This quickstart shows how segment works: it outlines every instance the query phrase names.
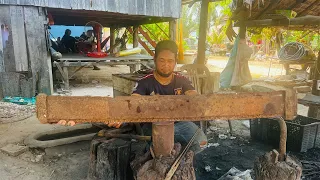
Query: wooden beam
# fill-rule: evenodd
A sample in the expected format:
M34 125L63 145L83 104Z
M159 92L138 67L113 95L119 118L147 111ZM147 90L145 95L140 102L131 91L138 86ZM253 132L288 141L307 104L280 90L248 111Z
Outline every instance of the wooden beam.
M313 81L312 94L316 96L320 96L320 90L318 90L318 81L320 81L320 72L319 74L318 68L320 68L320 50L318 53L318 57L316 61L315 68L313 68L314 72L312 73L314 74ZM319 105L309 105L308 116L311 117L318 119L320 118L320 110Z
M279 0L270 0L272 1L268 3L270 4L264 9L255 17L254 18L254 19L258 19L262 17L265 13L271 10L275 7L276 7L277 3L278 5Z
M140 27L139 26L138 30L149 43L149 45L150 43L152 47L155 48L156 48L157 43L151 39L151 38L148 33L147 33Z
M174 21L169 21L169 36L170 40L176 41L177 39L176 34L177 36L177 31L176 33L177 27L177 20L172 20Z
M139 26L135 25L137 26L133 26L133 35L132 33L133 39L133 45L134 49L136 46L137 48L139 44L138 39L139 39L138 32Z
M297 18L298 17L305 14L306 12L318 4L319 2L320 1L316 0L315 1L302 11L297 14Z
M198 64L203 64L205 63L205 59L206 43L205 45L207 33L208 19L208 12L209 0L202 0L201 5L200 19L199 34L198 46L197 61Z
M239 23L241 24L239 30L239 35L240 39L245 39L246 37L246 27L243 23Z
M312 26L316 28L320 26L320 16L313 16L310 15L306 16L288 19L274 20L270 19L258 20L245 21L244 23L246 27L261 27L280 26ZM234 27L238 27L242 24L238 23L235 23Z
M110 28L110 49L114 49L115 43L115 27L113 26L111 27ZM114 52L109 52L112 53Z

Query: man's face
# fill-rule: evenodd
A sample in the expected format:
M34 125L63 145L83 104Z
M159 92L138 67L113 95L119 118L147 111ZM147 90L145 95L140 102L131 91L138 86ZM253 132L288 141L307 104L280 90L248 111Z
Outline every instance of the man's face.
M160 52L155 60L156 70L159 75L165 77L169 77L173 72L175 67L176 61L176 57L174 53L173 53L169 50L164 50Z

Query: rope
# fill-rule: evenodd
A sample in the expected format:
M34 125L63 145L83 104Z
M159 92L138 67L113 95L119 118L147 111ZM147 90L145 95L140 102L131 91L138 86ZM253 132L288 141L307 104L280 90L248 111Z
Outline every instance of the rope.
M289 43L288 43L280 49L279 53L278 55L279 59L284 60L299 60L304 56L306 55L306 49L302 43L295 42L291 42Z

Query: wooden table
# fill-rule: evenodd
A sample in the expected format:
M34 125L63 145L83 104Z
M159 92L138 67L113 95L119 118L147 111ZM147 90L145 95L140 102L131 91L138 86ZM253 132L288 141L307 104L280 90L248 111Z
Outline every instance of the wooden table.
M290 65L304 65L306 66L302 69L306 70L308 66L313 66L315 62L316 61L292 61L286 60L288 61L282 60L278 62L281 64L283 64L284 68L286 72L286 75L289 75L290 69Z
M69 90L69 79L70 79L79 71L85 67L90 66L96 65L98 66L119 65L126 65L130 67L130 73L132 73L140 69L141 64L147 66L147 63L153 61L153 57L148 55L140 55L140 54L121 57L115 57L109 56L101 58L97 58L89 57L78 54L66 54L61 58L53 62L53 66L58 68L59 71L62 76L66 91L67 90ZM69 76L68 68L69 67L79 67L70 75Z

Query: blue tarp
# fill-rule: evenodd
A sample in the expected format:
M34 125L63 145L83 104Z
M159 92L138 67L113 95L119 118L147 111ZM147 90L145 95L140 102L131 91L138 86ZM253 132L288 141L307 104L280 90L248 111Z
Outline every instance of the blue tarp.
M3 98L4 103L5 102L9 102L21 105L35 105L36 99L35 97L28 98L24 97L13 97L7 96Z
M237 52L239 42L240 38L238 36L235 40L233 48L232 48L228 62L225 68L221 73L220 78L220 87L223 88L230 88L230 86L233 74L235 68L235 64Z

